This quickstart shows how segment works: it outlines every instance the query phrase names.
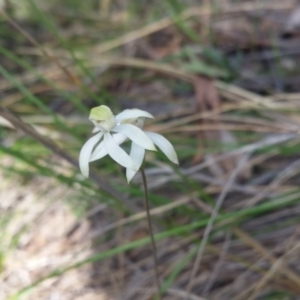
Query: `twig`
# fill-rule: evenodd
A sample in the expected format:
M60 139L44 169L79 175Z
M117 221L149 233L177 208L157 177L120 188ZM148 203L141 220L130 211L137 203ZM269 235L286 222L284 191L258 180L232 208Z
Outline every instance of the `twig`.
M241 239L245 244L250 246L251 247L258 253L265 257L270 263L274 264L277 260L276 256L274 255L261 244L260 243L245 232L237 228L234 228L233 233ZM290 279L290 281L294 282L299 289L300 285L300 279L299 275L288 267L289 266L282 265L280 269L280 272Z
M284 182L298 174L300 170L300 160L296 160L298 161L293 162L290 164L278 174L274 180L264 189L258 194L252 198L248 199L243 206L243 208L248 208L252 207L258 203L260 201L268 196L277 188Z
M203 290L203 295L207 296L209 292L213 286L216 280L221 269L225 259L230 245L231 237L231 231L228 230L225 237L225 240L222 247L222 251L211 275L209 280Z
M219 162L231 157L245 153L253 152L265 147L279 144L290 140L299 138L299 134L295 133L290 133L288 134L272 135L260 141L244 146L240 148L226 153L218 155L220 156L215 157L213 161L206 161L194 166L187 169L180 169L181 173L188 176L193 174L203 169L204 169L212 164ZM179 178L179 174L172 174L165 177L163 181L160 183L155 184L151 184L150 188L157 188L162 185L170 181L175 180Z
M93 53L99 55L107 52L134 41L141 38L145 37L158 31L173 25L179 21L183 21L192 17L203 17L211 15L214 11L210 7L206 7L196 6L197 7L192 7L185 10L180 14L175 17L167 17L151 24L145 26L136 30L132 31L114 39L108 41L98 46L95 46L92 50ZM228 5L219 7L219 14L233 14L252 11L257 11L257 7L256 7L251 3L234 3L234 5ZM273 0L269 6L265 6L264 9L276 10L292 8L294 4L293 1L286 1L284 2L280 1L276 2Z
M218 212L231 186L234 182L240 171L246 162L250 154L251 153L246 153L240 160L237 167L236 168L227 182L219 197L213 210L210 218L204 232L202 240L200 244L196 258L190 277L187 288L187 295L188 295L186 299L189 299L189 295L191 291L194 284L194 281L200 265L206 244L207 242L215 220L218 214Z

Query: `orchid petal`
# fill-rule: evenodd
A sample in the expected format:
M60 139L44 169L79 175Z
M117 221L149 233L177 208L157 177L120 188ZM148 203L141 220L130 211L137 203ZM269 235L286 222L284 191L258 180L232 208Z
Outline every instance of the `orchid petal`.
M145 154L145 149L136 144L137 143L132 142L130 156L135 163L137 170L139 170L143 162ZM127 168L126 171L126 175L128 183L129 183L137 172Z
M145 132L146 134L152 141L168 158L168 159L172 161L173 163L178 164L178 160L177 155L171 143L165 138L161 135L156 133L150 132Z
M101 129L97 127L93 127L95 128L92 130L92 133L95 133L100 131Z
M148 150L156 151L156 149L153 143L149 137L139 128L131 124L122 124L117 126L112 130L115 132L122 133L126 135L127 137L140 146Z
M107 155L107 152L104 146L104 144L102 141L95 149L92 153L90 158L90 162L100 159ZM128 137L123 134L119 133L115 134L114 133L113 137L115 141L118 145L122 144L127 138Z
M109 156L118 163L126 168L133 169L131 170L137 171L137 167L136 167L134 162L130 157L116 142L112 136L108 131L104 135L104 147L106 150Z
M136 119L141 117L154 118L151 114L145 111L137 109L127 109L115 116L115 118L118 123L128 119Z
M92 162L96 160L98 160L106 156L107 154L107 152L105 148L104 147L104 141L102 141L95 149L92 153L90 157L90 162Z
M89 165L90 157L94 147L97 143L102 137L103 136L103 132L99 132L88 140L83 146L80 152L79 161L79 165L81 172L85 178L89 176Z

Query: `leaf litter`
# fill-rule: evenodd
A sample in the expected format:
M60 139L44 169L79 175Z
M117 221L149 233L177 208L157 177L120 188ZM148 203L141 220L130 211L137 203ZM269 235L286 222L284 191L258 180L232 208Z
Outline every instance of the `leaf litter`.
M98 14L81 14L82 19L88 17L92 25L75 25L72 14L54 7L41 5L41 10L59 18L62 33L77 36L78 50L86 45L84 51L76 50L75 56L47 34L43 39L22 20L26 32L30 34L28 41L20 40L14 52L23 58L30 59L32 66L19 72L6 61L4 65L23 87L21 91L6 77L1 79L1 104L28 123L33 123L43 137L57 132L55 141L74 156L80 148L68 131L60 131L54 121L40 122L44 115L22 95L25 87L82 136L89 131L83 114L59 92L64 89L71 97L78 96L86 107L94 107L99 97L123 109L135 106L157 115L157 121L146 125L153 130L167 132L178 150L181 163L178 171L150 156L146 170L151 190L158 244L161 276L166 299L202 299L298 299L300 275L298 259L299 213L299 135L299 101L298 69L300 52L297 48L299 33L296 1L224 1L215 9L208 0L203 8L193 1L174 16L164 15L147 25L142 20L125 18L116 22L114 16L123 12L110 1L100 1L106 12L102 17L113 27L114 35L104 26L100 36L76 30L94 25ZM149 299L154 295L149 243L145 240L147 233L139 192L140 178L136 178L134 186L122 194L127 210L117 209L113 197L106 194L97 198L97 180L85 186L72 166L67 165L65 174L72 182L56 182L53 174L36 175L26 160L20 160L28 141L23 133L6 128L7 123L1 121L1 139L14 150L14 158L9 160L8 149L1 148L1 222L2 226L0 299L8 299L14 295L28 294L29 299ZM125 187L115 171L102 164L100 171L115 186ZM60 157L38 153L44 167L60 173L61 168L49 165ZM46 79L58 84L58 89L40 83ZM130 22L126 32L119 30L120 22ZM74 210L83 205L80 217L75 217ZM237 169L242 159L246 161L239 173ZM33 69L43 75L33 77ZM145 14L143 7L136 6L140 13ZM30 37L42 43L40 48ZM79 197L79 190L89 192ZM78 199L72 205L67 199ZM197 251L200 259L194 264ZM22 22L12 15L15 23ZM81 203L89 198L87 206ZM155 2L153 9L160 6Z

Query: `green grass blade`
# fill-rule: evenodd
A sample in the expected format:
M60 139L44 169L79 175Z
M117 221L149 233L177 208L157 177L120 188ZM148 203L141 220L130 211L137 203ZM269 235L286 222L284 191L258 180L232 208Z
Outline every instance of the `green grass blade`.
M4 67L0 65L0 74L6 78L8 80L20 91L24 94L31 103L35 105L44 112L48 114L53 117L53 120L57 127L69 133L73 136L81 140L81 139L77 134L77 132L68 127L59 117L40 100L27 89L23 84L16 80L14 76L9 73Z

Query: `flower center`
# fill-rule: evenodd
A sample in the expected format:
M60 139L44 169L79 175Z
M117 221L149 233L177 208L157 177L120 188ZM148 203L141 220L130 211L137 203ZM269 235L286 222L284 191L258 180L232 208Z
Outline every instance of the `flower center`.
M104 121L99 122L99 121L95 123L94 124L98 127L99 127L103 130L107 131L111 131L116 125L116 122L114 116L112 116L112 117Z
M110 108L104 105L101 105L101 106L93 108L92 109L90 113L89 119L93 122L95 126L101 130L106 131L110 131L116 126L116 122L115 118L110 109Z

